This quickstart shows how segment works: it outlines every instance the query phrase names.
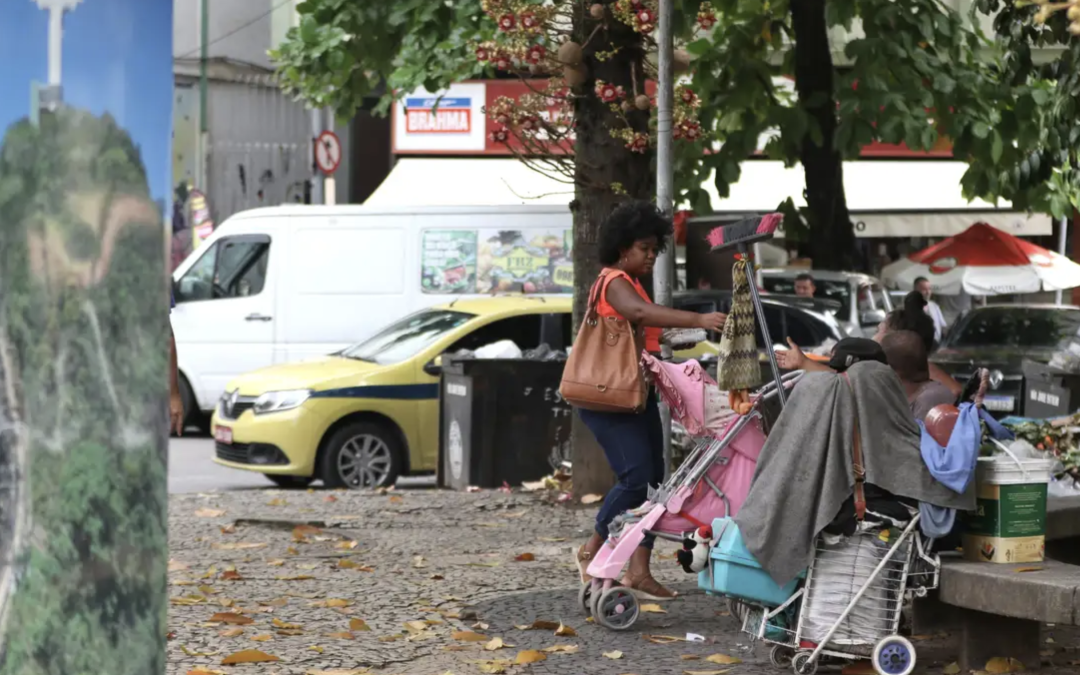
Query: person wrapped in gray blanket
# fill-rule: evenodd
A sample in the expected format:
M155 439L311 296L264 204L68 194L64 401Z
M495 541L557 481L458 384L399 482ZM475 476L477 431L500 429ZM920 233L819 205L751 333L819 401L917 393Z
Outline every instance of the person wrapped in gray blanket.
M862 460L861 489L870 484L898 496L948 508L971 510L976 506L973 486L960 495L934 480L920 455L920 432L912 416L903 386L892 368L875 361L860 361L841 374L830 372L808 372L796 387L760 453L751 490L735 520L749 550L778 585L784 585L809 566L816 536L834 519L844 502L856 493L856 448Z

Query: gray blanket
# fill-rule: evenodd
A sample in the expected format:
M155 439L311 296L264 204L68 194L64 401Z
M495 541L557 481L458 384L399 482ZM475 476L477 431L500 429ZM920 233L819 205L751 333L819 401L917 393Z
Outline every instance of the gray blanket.
M856 364L847 370L851 388L841 375L830 373L808 373L796 386L760 454L751 490L736 519L748 549L778 584L786 584L809 565L815 537L835 518L844 501L854 493L853 451L854 423L857 415L867 482L901 496L943 507L970 510L975 508L974 482L962 496L934 480L926 467L920 454L920 432L912 416L901 382L893 371L883 364L867 361Z

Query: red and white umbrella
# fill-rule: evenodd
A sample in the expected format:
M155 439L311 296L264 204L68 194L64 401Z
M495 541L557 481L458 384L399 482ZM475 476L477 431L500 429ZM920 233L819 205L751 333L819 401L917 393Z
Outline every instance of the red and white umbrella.
M1019 294L1061 290L1080 286L1080 265L1063 256L1018 238L984 223L977 223L962 233L886 266L882 271L883 280L904 289L911 289L916 279L922 277L928 279L935 294L956 295L963 291L973 295Z

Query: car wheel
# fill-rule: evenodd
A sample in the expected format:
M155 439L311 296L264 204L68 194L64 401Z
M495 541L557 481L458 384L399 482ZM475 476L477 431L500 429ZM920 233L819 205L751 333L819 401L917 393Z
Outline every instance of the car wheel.
M209 427L210 416L200 411L196 398L190 385L185 376L179 375L179 382L181 397L184 413L184 430L194 427L202 434L208 434L210 431Z
M301 489L306 488L316 479L313 477L296 476L286 475L274 475L266 474L267 478L278 486L285 489Z
M330 439L321 458L320 475L327 488L361 489L393 486L401 470L403 455L402 443L394 432L381 423L361 422L347 425L335 433Z

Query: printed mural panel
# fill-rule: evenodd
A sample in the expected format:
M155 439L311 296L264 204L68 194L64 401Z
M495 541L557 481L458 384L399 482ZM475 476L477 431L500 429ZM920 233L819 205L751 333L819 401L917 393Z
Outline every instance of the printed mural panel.
M162 675L166 628L166 408L168 348L165 219L170 199L170 143L172 104L172 3L167 0L0 0L0 675L50 675L69 674Z

